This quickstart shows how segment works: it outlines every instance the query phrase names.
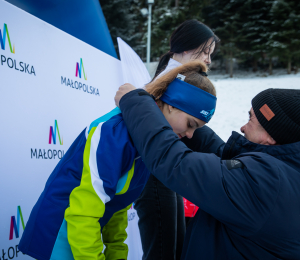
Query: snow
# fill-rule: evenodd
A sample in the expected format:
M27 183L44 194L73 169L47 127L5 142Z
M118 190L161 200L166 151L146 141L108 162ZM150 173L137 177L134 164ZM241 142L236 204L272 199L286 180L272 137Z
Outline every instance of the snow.
M300 74L293 75L277 76L273 76L261 78L252 78L214 79L214 77L210 77L217 90L217 98L218 98L216 111L214 116L208 124L224 141L227 141L230 136L232 131L240 132L240 127L247 123L249 117L248 112L251 107L251 101L254 96L265 89L272 88L295 89L300 89Z

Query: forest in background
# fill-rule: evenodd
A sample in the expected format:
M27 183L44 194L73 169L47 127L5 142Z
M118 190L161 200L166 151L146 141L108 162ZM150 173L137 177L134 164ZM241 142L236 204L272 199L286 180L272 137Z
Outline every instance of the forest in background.
M188 19L196 19L208 25L221 40L214 58L214 63L211 69L224 70L232 76L234 68L257 71L262 70L272 75L273 68L285 68L288 74L293 72L297 73L300 66L300 0L294 0L180 0L155 0L152 10L151 61L157 61L161 55L169 50L169 37L179 24ZM141 8L148 8L147 2L143 0L99 0L116 49L117 43L116 37L120 37L132 47L145 62L146 59L147 25L149 19L141 14Z

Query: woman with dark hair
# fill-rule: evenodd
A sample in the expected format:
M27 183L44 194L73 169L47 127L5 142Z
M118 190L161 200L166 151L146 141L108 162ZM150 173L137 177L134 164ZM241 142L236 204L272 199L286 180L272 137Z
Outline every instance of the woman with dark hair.
M164 186L155 176L151 175L143 191L140 196L136 201L134 207L137 211L139 218L139 227L141 236L143 251L143 260L169 260L180 259L185 233L185 224L183 199L180 195ZM208 26L196 20L187 20L180 25L172 34L170 40L170 50L161 57L154 77L152 82L156 80L178 66L194 60L202 61L208 66L211 62L211 55L214 54L216 43L220 42L218 38ZM187 134L187 138L193 137Z
M192 60L198 60L203 62L209 65L211 62L211 57L214 53L216 48L215 47L219 40L219 39L208 26L196 20L187 20L180 25L172 34L170 40L170 49L168 52L161 56L154 78L155 79L158 75L162 75L166 73L173 68L186 63Z

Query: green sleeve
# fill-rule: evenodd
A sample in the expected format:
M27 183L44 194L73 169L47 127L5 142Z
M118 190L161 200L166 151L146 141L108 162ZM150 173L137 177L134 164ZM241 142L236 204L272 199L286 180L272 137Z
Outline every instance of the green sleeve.
M80 185L71 192L69 200L70 205L65 212L65 219L67 223L67 235L68 239L74 259L79 260L105 260L105 254L103 253L103 244L101 236L101 227L99 221L103 216L105 212L105 205L116 196L123 194L128 190L134 170L134 158L136 151L129 138L125 124L120 118L116 118L109 123L100 123L92 127L88 134L83 157L83 167ZM110 233L118 232L107 238L108 244L112 252L120 247L123 253L124 243L126 236L125 229L127 225L127 213L125 208L123 213L113 215L113 219L103 228L106 234L108 229ZM124 187L119 187L118 185L120 178L125 178ZM108 243L112 243L113 239L117 240L113 246ZM128 159L124 162L124 154ZM126 260L128 250L126 247ZM127 170L131 164L131 170ZM110 160L105 159L110 157ZM128 172L122 175L126 171Z
M92 130L88 137L84 153L84 164L81 182L80 186L73 190L70 196L70 207L65 210L65 219L67 222L67 227L68 241L71 247L74 259L79 260L103 260L106 258L102 252L103 250L103 243L101 239L101 229L99 219L104 215L105 209L105 204L96 192L92 183L91 170L89 164L91 145L91 138L95 129Z
M106 247L104 253L107 260L127 259L128 253L128 246L124 243L127 237L126 229L128 225L127 212L131 205L115 213L109 221L104 227L102 231L103 241Z

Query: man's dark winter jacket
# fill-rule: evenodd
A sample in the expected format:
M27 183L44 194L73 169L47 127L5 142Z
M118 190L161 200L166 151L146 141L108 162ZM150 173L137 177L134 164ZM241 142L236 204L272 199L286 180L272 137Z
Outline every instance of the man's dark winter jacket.
M146 95L143 90L135 90L125 95L120 102L120 107L129 132L138 151L150 172L169 188L175 191L199 207L199 211L188 228L184 244L182 260L198 259L228 259L232 260L247 259L300 259L300 143L277 146L268 146L260 145L250 142L234 131L226 144L209 128L205 127L197 132L191 142L197 141L194 148L197 152L193 152L182 142L178 138L151 97Z

